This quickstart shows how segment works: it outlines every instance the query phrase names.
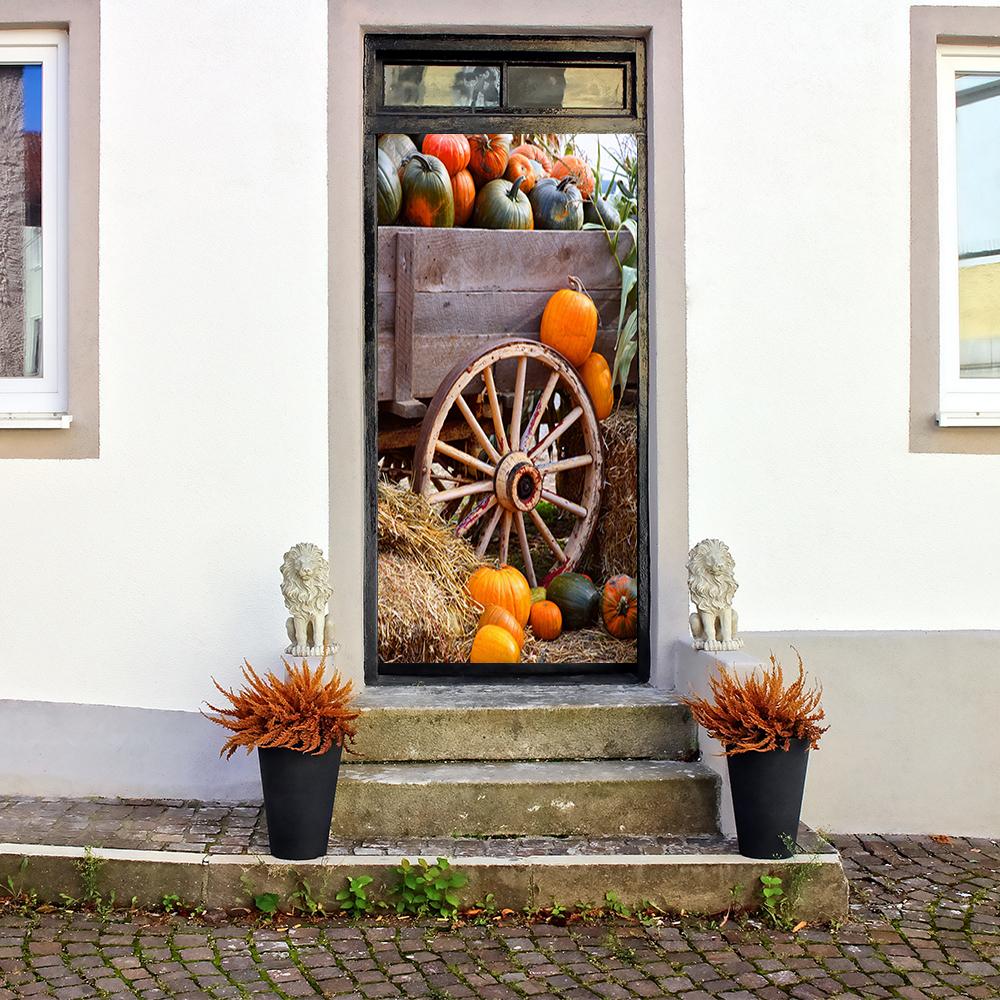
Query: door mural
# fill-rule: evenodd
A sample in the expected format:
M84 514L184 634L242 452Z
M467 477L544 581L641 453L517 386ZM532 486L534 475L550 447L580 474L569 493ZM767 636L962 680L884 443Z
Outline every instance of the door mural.
M372 50L368 108L370 248L368 382L373 421L369 471L373 479L375 572L369 584L377 675L514 678L540 675L642 675L646 668L648 584L645 503L645 412L644 137L636 84L642 65L639 43L543 55L475 50L476 40L463 40L464 49L427 52L394 38L391 51Z

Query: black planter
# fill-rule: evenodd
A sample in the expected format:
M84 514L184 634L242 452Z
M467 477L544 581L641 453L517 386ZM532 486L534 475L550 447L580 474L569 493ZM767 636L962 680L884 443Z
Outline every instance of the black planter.
M258 748L258 754L271 855L288 860L312 859L326 855L342 748L335 744L326 754L312 755L282 748Z
M762 859L783 859L793 855L787 844L797 838L808 756L809 745L807 740L792 740L790 750L753 751L736 754L727 757L739 850L743 856Z

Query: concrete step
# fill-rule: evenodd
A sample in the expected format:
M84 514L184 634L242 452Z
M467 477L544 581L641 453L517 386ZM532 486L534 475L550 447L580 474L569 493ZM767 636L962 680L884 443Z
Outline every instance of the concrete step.
M346 838L391 837L549 835L615 836L649 834L693 835L717 833L718 801L718 776L704 765L668 760L604 760L580 761L351 764L342 766L333 820L334 834Z
M126 902L134 897L140 906L158 907L165 895L179 896L185 905L252 908L255 894L274 891L287 910L305 881L315 900L336 913L335 897L348 876L370 875L369 898L391 900L400 858L445 858L470 880L460 895L465 906L493 895L495 906L516 911L559 904L566 906L602 904L609 892L630 907L647 902L673 913L713 915L735 908L760 906L760 875L780 875L796 891L790 910L794 917L812 922L845 920L848 915L848 886L838 853L813 833L799 834L802 853L786 861L756 861L739 856L734 843L718 837L667 840L656 838L568 839L520 838L434 841L381 839L376 843L334 841L326 858L292 863L260 854L92 847L91 852L99 862L96 891ZM39 901L59 902L62 893L79 898L83 891L79 869L84 846L0 842L0 877L37 894Z
M563 760L616 759L696 759L697 735L691 718L674 693L658 691L647 685L563 685L521 684L515 685L404 685L368 687L358 698L362 711L357 748L369 762Z

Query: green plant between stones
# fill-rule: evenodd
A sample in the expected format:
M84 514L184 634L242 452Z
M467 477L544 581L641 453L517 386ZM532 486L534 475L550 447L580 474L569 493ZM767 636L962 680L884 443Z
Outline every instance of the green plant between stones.
M396 913L418 916L432 916L454 920L462 899L457 891L468 883L468 876L453 869L447 859L439 857L434 865L421 857L415 866L406 858L394 869L400 879L392 891L396 899Z
M372 876L362 875L356 877L346 876L347 885L337 893L335 898L342 913L348 916L357 917L373 913L379 904L368 898L366 888L373 880Z

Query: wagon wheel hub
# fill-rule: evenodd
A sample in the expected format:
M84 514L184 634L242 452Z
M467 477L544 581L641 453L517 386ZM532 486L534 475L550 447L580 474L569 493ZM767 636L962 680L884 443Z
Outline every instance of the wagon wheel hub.
M527 512L534 509L541 499L543 477L527 454L522 451L511 451L502 458L496 469L494 477L494 485L497 501L505 510Z
M519 548L525 575L532 586L545 574L536 573L534 559L550 555L553 570L572 569L583 554L596 525L603 479L603 450L599 426L588 393L574 367L562 355L537 341L513 338L481 350L455 366L443 380L425 415L414 455L413 487L454 527L457 534L471 541L479 558L485 558L492 539L497 538L496 559L506 564L512 539ZM583 482L578 499L559 495L558 474L576 469ZM464 442L445 440L442 432L451 415L465 422L470 433ZM567 450L565 432L578 424L583 444ZM537 508L542 499L559 510L552 523L543 519Z

